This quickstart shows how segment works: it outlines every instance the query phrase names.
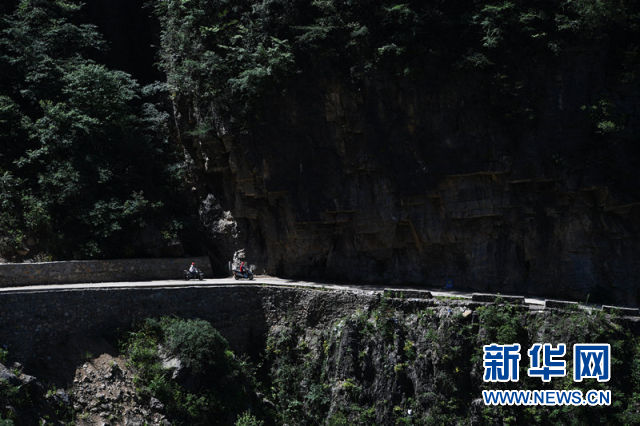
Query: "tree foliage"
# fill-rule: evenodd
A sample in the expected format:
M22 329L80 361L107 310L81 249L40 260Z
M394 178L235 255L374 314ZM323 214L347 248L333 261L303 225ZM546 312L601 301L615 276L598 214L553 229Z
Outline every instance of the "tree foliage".
M250 407L254 410L261 408L253 395L256 385L254 373L247 363L238 359L230 349L227 340L206 321L164 317L159 319L147 319L139 330L131 333L123 348L132 365L136 368L138 374L136 381L143 396L157 398L166 406L166 413L173 424L203 425L216 424L230 424L238 417L246 424L261 424L245 410ZM161 357L177 359L181 366L177 373L163 366Z
M167 228L171 222L163 202L169 179L166 165L176 160L167 142L166 115L157 101L163 97L145 95L154 91L142 88L128 73L110 69L90 59L91 55L103 48L103 42L94 25L76 23L76 14L82 5L76 1L54 1L22 0L12 14L3 17L0 26L0 67L3 77L0 87L0 201L0 255L11 257L31 251L31 255L39 253L56 258L84 258L140 254L141 248L134 243L145 228Z
M260 111L301 80L321 84L332 79L352 82L357 88L382 79L430 82L435 87L453 76L483 81L493 97L487 101L496 104L503 114L526 123L536 100L540 97L540 82L533 78L534 73L542 78L566 56L575 56L576 51L605 47L620 60L626 81L637 81L638 44L634 41L639 31L640 7L633 1L567 0L558 2L509 0L470 2L338 0L316 0L309 2L291 0L243 1L170 0L157 3L156 11L162 23L161 64L168 76L173 98L179 110L189 109L200 127L197 135L229 131L219 125L225 118L242 128L259 117Z

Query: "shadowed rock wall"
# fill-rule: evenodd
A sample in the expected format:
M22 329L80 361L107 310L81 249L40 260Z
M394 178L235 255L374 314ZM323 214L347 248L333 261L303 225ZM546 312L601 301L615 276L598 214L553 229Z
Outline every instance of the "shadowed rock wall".
M469 106L470 96L460 93L412 93L396 88L383 93L356 93L339 86L317 88L304 95L286 97L254 135L228 135L219 140L195 141L191 151L200 175L199 186L203 199L201 213L214 257L228 258L241 246L259 270L283 277L381 283L405 283L438 287L450 283L457 288L638 305L640 282L640 197L633 185L638 176L624 178L638 158L637 149L622 144L605 147L592 142L579 106L585 99L578 96L560 106L550 104L548 114L556 114L557 122L547 121L514 136L507 127L488 119L481 108ZM569 90L560 83L551 83L550 92ZM609 163L600 163L606 152Z

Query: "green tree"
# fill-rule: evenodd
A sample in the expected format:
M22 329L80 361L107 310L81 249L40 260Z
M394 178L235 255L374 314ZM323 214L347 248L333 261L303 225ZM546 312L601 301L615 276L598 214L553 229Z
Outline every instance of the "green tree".
M171 192L168 166L177 160L175 154L167 142L166 116L152 100L157 88L141 88L131 76L121 71L112 70L88 58L104 45L94 26L73 23L81 3L74 1L52 1L22 0L12 14L3 18L0 36L0 67L8 77L0 86L0 184L2 188L0 222L0 254L11 256L30 249L32 254L40 252L55 258L82 258L135 255L145 249L135 242L146 227L159 234L162 228L169 229L173 221L162 200Z
M261 408L254 395L256 384L253 371L246 362L239 360L230 349L227 340L206 321L164 317L158 320L148 318L138 331L130 333L129 338L124 347L124 351L137 371L139 388L143 394L157 397L165 406L170 420L176 424L231 424L235 419L256 420L245 411L250 407L257 409ZM162 357L177 359L181 366L177 375L171 370L163 367ZM247 424L261 424L256 421Z

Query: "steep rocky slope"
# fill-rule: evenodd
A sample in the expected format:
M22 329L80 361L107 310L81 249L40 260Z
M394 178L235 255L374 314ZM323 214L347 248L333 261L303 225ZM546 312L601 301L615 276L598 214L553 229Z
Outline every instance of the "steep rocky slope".
M118 424L139 424L141 418L152 424L194 424L203 419L202 424L230 424L244 409L269 424L494 424L508 421L520 424L572 424L579 423L636 424L640 418L640 363L636 362L640 354L638 318L627 318L581 308L532 310L524 306L476 303L452 298L421 299L405 298L400 291L392 294L261 288L244 295L244 300L259 295L259 303L250 303L233 321L225 316L210 322L224 332L236 355L226 348L209 347L206 341L208 323L167 318L159 321L175 325L183 337L173 342L174 349L187 354L188 358L170 358L159 349L148 328L138 329L122 356L95 353L74 366L75 373L61 391L37 383L33 377L0 369L0 417L26 421L49 416L53 421L74 418L80 425L102 421ZM612 405L597 407L488 407L480 400L483 389L612 390ZM611 347L611 380L603 384L591 379L574 382L571 350L573 343L609 343ZM520 381L513 383L483 383L483 344L521 344ZM567 375L544 383L537 377L526 377L529 361L525 351L538 342L567 345ZM186 359L221 366L220 359L231 361L235 374L194 374ZM38 361L55 369L60 355L52 351L50 359ZM41 343L54 347L58 337ZM224 415L205 417L223 408ZM103 326L104 335L114 332L107 326ZM219 297L233 301L225 292ZM200 324L202 329L184 326Z
M102 354L94 359L90 359L77 369L71 390L74 415L77 425L116 424L130 425L141 424L161 425L169 423L161 413L163 408L162 404L155 398L146 401L137 395L134 380L135 373L122 357L116 357L106 354Z
M588 314L582 310L533 312L516 306L502 305L470 306L454 299L434 301L384 297L359 309L347 311L341 319L326 322L315 318L311 311L284 316L270 328L265 351L272 392L269 396L275 404L276 423L299 424L501 424L506 421L521 424L564 424L601 422L611 424L627 424L636 420L639 412L636 399L630 393L636 382L624 371L637 365L631 361L637 348L628 322L596 313ZM569 349L573 343L588 342L611 343L614 373L610 383L573 383L571 374L544 384L538 377L527 377L528 358L524 351L537 342L567 343ZM613 389L619 404L612 403L610 407L488 407L481 400L481 389L583 389ZM483 383L482 345L490 342L519 343L523 349L519 383ZM572 372L573 364L567 348L567 371Z

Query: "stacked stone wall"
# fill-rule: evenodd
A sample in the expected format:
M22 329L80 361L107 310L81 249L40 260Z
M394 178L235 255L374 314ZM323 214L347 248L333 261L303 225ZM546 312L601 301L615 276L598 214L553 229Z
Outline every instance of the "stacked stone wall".
M182 278L182 272L194 260L207 277L213 276L209 258L205 257L191 258L127 259L74 261L31 263L10 263L0 264L0 287L8 287L30 285L103 282L134 281L173 279Z
M366 308L378 298L374 294L336 291L326 291L271 287L254 284L224 285L203 287L185 282L184 287L84 289L0 292L0 347L6 347L12 359L22 361L26 366L37 370L39 365L46 365L52 357L59 359L61 354L68 354L68 362L77 363L70 351L80 341L105 338L113 342L124 337L126 333L146 318L158 318L164 316L175 316L185 318L200 318L211 322L229 342L234 351L255 356L264 348L266 332L287 315L301 324L329 323L359 308Z

